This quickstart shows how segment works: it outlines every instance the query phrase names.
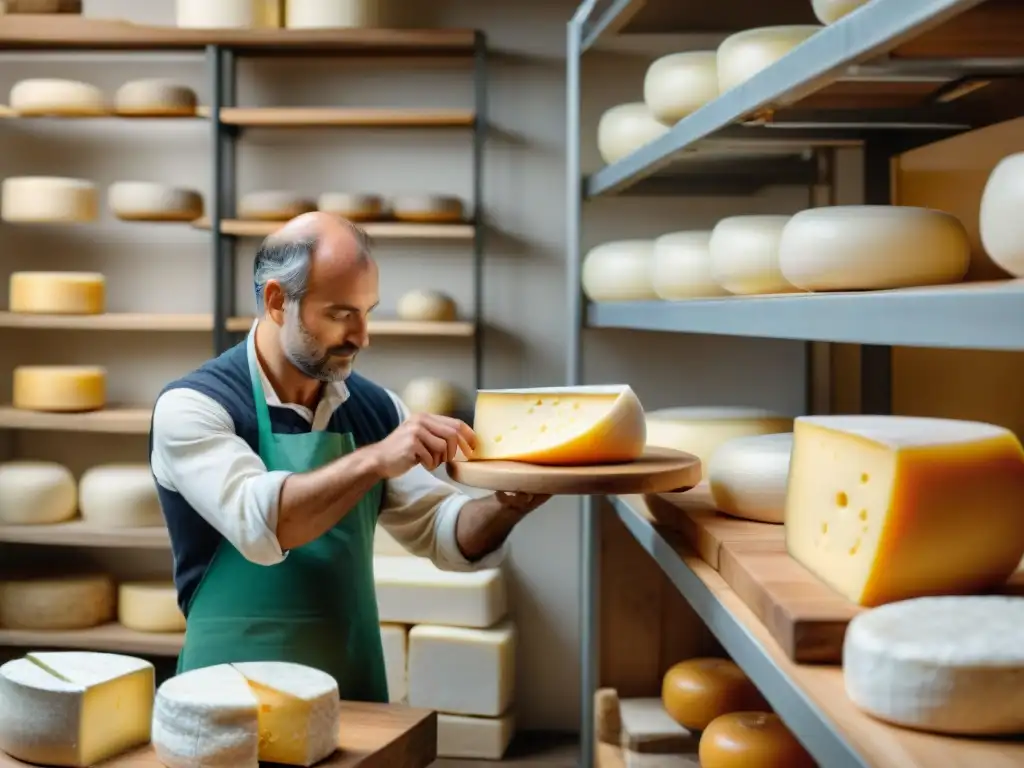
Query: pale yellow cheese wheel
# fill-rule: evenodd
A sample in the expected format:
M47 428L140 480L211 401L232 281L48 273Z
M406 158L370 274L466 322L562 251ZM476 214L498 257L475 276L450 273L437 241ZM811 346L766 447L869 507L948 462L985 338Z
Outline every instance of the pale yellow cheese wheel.
M79 482L79 507L84 521L97 527L110 528L160 527L165 525L154 477L148 464L108 464L91 467L82 476Z
M8 629L39 630L70 630L90 628L112 621L115 615L116 591L113 579L102 575L94 575L0 581L0 627Z
M73 474L64 466L53 462L31 461L13 461L0 464L0 525L41 525L65 522L75 517L77 512L77 486Z
M186 627L185 618L179 607L176 588L173 583L151 582L126 582L119 585L118 594L118 621L122 626L135 631L153 633L183 632Z
M9 106L17 114L24 116L95 116L105 114L107 110L103 93L99 88L90 84L78 81L52 78L34 78L19 81L12 87L9 97Z
M716 51L690 51L663 56L651 64L646 73L644 83L644 101L654 117L663 124L672 125L719 96L716 57Z
M108 190L108 205L113 214L120 219L130 221L193 221L202 217L204 210L203 196L197 191L154 182L142 181L120 181L112 184Z
M455 301L449 296L439 291L424 289L417 289L408 292L400 297L396 309L399 319L408 321L423 322L449 322L457 319L457 307Z
M85 315L102 314L105 309L105 276L99 273L75 272L16 272L11 274L9 288L9 311L16 313L24 313Z
M459 390L452 384L442 379L430 377L419 377L409 381L401 393L401 398L411 413L422 413L444 415L450 415L456 410L459 402Z
M465 217L464 205L460 199L451 195L420 194L395 196L391 202L391 211L394 218L400 221L426 223L453 223L462 221Z
M293 192L277 190L264 190L247 193L240 198L238 205L238 213L240 218L246 220L285 221L305 213L316 211L316 202Z
M869 0L812 0L812 7L817 18L824 24L832 24L839 20L858 8L866 4Z
M365 193L327 192L320 195L317 202L317 210L346 218L351 221L369 221L383 218L385 211L385 204L382 196Z
M750 29L729 36L720 45L717 51L717 69L720 94L742 84L773 64L823 28L817 25L785 25Z
M624 240L609 242L596 246L584 257L581 273L582 288L587 298L594 302L613 301L641 301L658 299L652 280L652 265L654 253L654 242L649 240Z
M623 104L613 107L604 112L599 120L597 132L597 143L600 156L608 165L617 162L666 133L670 129L666 125L658 121L645 102Z
M106 370L100 367L82 366L20 366L14 369L13 396L13 406L21 409L52 412L82 412L103 409L106 398Z
M981 202L979 221L980 235L984 249L995 263L1015 277L1024 277L1024 152L1010 155L1002 159L992 171L986 183Z
M160 117L191 116L196 114L198 102L197 94L190 87L162 78L129 81L119 87L115 94L114 103L115 112L120 115L140 117L149 116Z

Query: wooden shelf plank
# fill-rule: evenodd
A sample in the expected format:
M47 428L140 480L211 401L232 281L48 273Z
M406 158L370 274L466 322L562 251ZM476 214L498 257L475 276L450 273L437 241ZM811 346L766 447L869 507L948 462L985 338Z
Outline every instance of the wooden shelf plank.
M54 431L128 434L145 435L149 433L152 410L148 408L112 406L100 411L84 413L52 413L23 410L7 405L0 405L0 429Z
M178 332L213 331L213 315L205 314L159 314L137 313L108 313L93 315L58 315L0 312L0 328L127 331L157 331Z
M128 629L115 622L90 629L59 631L0 629L0 646L19 647L35 650L41 650L51 648L100 651L155 656L176 656L183 646L184 633L142 633Z
M424 224L388 221L359 223L361 227L372 237L381 239L448 240L471 240L474 235L474 227L470 224ZM287 222L283 221L227 220L221 222L221 233L232 236L261 238L273 234ZM191 224L200 229L210 229L209 219L201 218Z
M430 128L473 128L476 117L472 110L450 109L349 108L279 107L235 107L221 109L221 121L226 124L248 127L305 127ZM200 116L209 117L210 109L202 106L199 110Z
M168 530L161 526L141 528L103 528L92 525L81 520L75 520L70 522L47 525L0 525L0 543L10 543L55 546L104 547L119 548L156 549L166 550L170 543Z

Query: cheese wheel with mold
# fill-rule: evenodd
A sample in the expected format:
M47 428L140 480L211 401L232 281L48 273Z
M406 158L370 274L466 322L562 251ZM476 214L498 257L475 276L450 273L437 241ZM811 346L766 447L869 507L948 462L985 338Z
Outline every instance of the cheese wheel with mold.
M294 192L275 190L264 190L247 193L241 197L238 204L238 214L242 220L285 221L317 209L316 202Z
M120 181L111 185L108 190L108 206L117 218L130 221L193 221L203 216L204 209L203 196L195 190L175 187L159 183L139 181Z
M60 464L52 462L22 460L0 463L0 525L43 525L61 523L73 519L77 512L77 486L74 476L68 468Z
M1024 277L1024 186L1024 152L1006 156L998 163L989 176L981 199L979 225L982 245L992 261L1015 277Z
M12 88L9 95L9 106L14 113L23 116L59 116L63 117L96 116L107 114L108 110L102 91L95 86L80 81L51 78L32 78L17 82Z
M148 464L105 464L92 467L85 471L79 481L79 507L84 521L98 527L115 529L145 527L163 527L165 523L160 504L155 480Z
M395 219L406 222L435 223L454 223L463 221L465 217L463 202L455 196L422 194L420 195L404 195L393 198L391 205L392 214Z
M713 51L693 51L671 54L660 58L651 64L646 73L644 83L644 100L652 115L661 123L671 125L688 116L704 105L718 97L719 91L716 60L718 55Z
M776 215L742 215L721 219L713 229L709 244L713 279L728 292L739 295L790 293L797 290L783 275L779 262L779 249L784 228L791 217Z
M662 688L662 702L669 715L679 724L691 730L704 730L716 717L739 710L767 708L767 704L757 689L741 669L731 660L719 658L694 658L675 664L664 674Z
M711 231L684 231L664 235L654 240L651 264L651 277L653 290L660 299L675 300L730 295L712 278L710 245Z
M354 222L377 220L383 218L385 210L384 199L379 195L360 193L328 192L320 195L317 202L317 210L339 216Z
M0 580L0 628L20 630L71 630L91 628L112 621L115 615L116 593L114 581L105 575L88 575L22 579Z
M747 81L780 59L823 28L818 25L786 25L750 29L728 36L717 49L717 67L719 91L723 94Z
M89 315L102 314L105 309L105 276L99 273L77 272L16 272L11 274L9 290L9 310L13 313L23 313L71 315Z
M34 411L71 413L100 410L104 407L106 399L106 370L100 367L90 366L19 366L14 369L13 382L13 404L15 408Z
M9 222L38 223L80 223L96 221L99 214L98 192L94 184L85 180L61 177L30 176L26 177L9 177L3 180L0 204L0 217Z
M114 109L117 114L123 116L148 117L194 116L197 112L198 98L194 90L189 87L167 79L154 78L129 81L118 88L114 98Z
M457 320L457 307L455 301L449 296L439 291L424 289L418 289L407 292L399 298L396 309L398 318L405 321L426 322L448 322Z
M775 713L757 711L727 713L711 722L701 736L699 747L699 759L701 768L817 768L817 764Z
M812 6L815 16L824 24L829 25L834 23L858 8L866 4L869 0L812 0Z
M654 255L654 242L650 240L624 240L610 242L599 245L590 250L583 260L581 278L583 291L590 300L595 302L612 301L636 301L657 300L659 297L652 283L652 263Z
M606 164L613 164L660 137L669 130L668 126L658 121L645 102L637 102L618 105L605 111L599 119L597 134L598 152Z

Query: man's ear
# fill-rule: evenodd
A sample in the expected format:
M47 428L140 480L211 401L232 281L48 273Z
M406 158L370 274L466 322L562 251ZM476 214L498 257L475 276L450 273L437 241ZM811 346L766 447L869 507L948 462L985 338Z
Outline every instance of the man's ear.
M285 319L285 311L284 307L285 299L285 293L280 284L276 279L269 279L265 285L264 290L264 301L265 313L273 322L279 326L283 326Z

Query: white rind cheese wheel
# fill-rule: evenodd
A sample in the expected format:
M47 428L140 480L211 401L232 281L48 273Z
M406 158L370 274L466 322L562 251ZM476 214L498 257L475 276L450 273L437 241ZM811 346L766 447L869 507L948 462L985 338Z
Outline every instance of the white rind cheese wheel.
M638 301L655 300L659 298L652 283L652 264L655 246L652 240L625 240L611 242L596 246L584 258L581 276L583 291L591 301Z
M119 87L115 94L114 109L118 115L141 117L151 116L156 117L193 116L197 113L198 97L191 88L166 79L142 79L128 82Z
M968 232L957 218L943 211L903 206L837 206L805 210L794 215L785 225L779 243L779 267L785 280L804 291L874 290L954 283L963 279L970 264L971 246Z
M778 433L729 439L711 454L706 473L717 510L735 517L767 523L782 524L784 520L788 472L793 440L792 433Z
M651 265L651 277L654 291L660 299L674 300L704 297L714 297L728 295L727 291L714 281L711 270L710 231L686 231L663 235L654 241Z
M112 528L157 527L165 525L159 501L155 480L147 464L110 464L90 468L82 476L79 483L79 506L84 521L97 527Z
M847 628L843 648L843 670L846 693L856 706L879 719L904 727L960 736L1016 735L1024 732L1024 597L973 596L969 597L926 597L890 604L855 616Z
M399 298L396 309L397 316L402 320L420 322L449 322L457 320L457 306L453 299L442 292L423 289L419 289L408 292Z
M672 125L719 96L716 57L716 51L697 51L672 54L658 59L648 68L644 82L644 100L654 117L661 123Z
M709 244L713 279L723 288L731 293L739 295L769 294L795 292L795 287L784 278L779 263L779 247L783 230L790 217L775 215L748 215L729 217L720 221L713 230Z
M115 615L116 592L114 582L107 576L92 576L0 581L0 626L9 629L38 630L70 630L91 628L112 621Z
M1015 277L1024 277L1024 204L1024 152L1003 157L988 178L981 201L979 226L982 244L992 261Z
M3 180L0 207L0 215L5 221L35 223L78 223L95 221L99 214L98 192L95 185L88 181L62 177L10 177Z
M256 26L256 3L252 0L194 0L176 0L176 26L183 28L201 28L205 29L232 28L250 28Z
M51 462L27 461L15 461L0 464L0 525L41 525L65 522L75 517L77 512L77 487L73 474L64 466Z
M868 2L868 0L812 0L812 5L815 15L822 23L827 25L832 24Z
M186 627L186 620L179 607L177 592L173 583L157 583L136 582L132 583L120 583L118 591L118 621L122 626L135 631L155 633L184 632Z
M597 131L597 142L599 154L606 164L611 164L617 162L666 133L670 129L655 118L647 104L640 102L619 105L611 108L604 112L599 120Z
M385 206L383 198L378 195L354 193L328 192L320 195L317 202L317 210L346 218L351 221L369 221L383 218Z
M500 717L492 718L472 717L439 713L437 717L437 757L442 758L469 760L501 760L505 753L515 733L515 715L510 712Z
M159 183L135 181L121 181L111 185L108 191L108 206L118 219L133 221L193 221L203 216L204 207L202 195L194 190L173 187Z
M409 381L401 393L402 400L411 413L422 413L444 415L451 415L457 409L460 397L458 388L443 379L428 377L420 377Z
M300 215L316 210L316 202L290 191L267 190L250 192L242 196L238 205L239 217L246 220L285 221Z
M442 195L403 195L394 198L391 203L392 216L399 221L427 223L452 223L464 221L465 216L463 202L457 197Z
M719 90L722 94L748 80L780 59L823 28L817 25L790 25L758 28L743 31L730 36L723 41L717 50L717 66Z
M106 370L100 367L78 366L21 366L15 368L13 379L13 406L20 409L49 412L83 412L103 409L106 399Z
M15 84L10 91L9 106L16 114L24 116L94 116L108 114L102 90L90 84L71 80L40 78L23 80Z
M286 12L286 24L288 28L351 28L372 26L378 23L378 0L288 0Z
M22 313L84 315L102 314L105 309L105 276L99 273L75 272L16 272L11 274L9 289L9 310L14 313Z

